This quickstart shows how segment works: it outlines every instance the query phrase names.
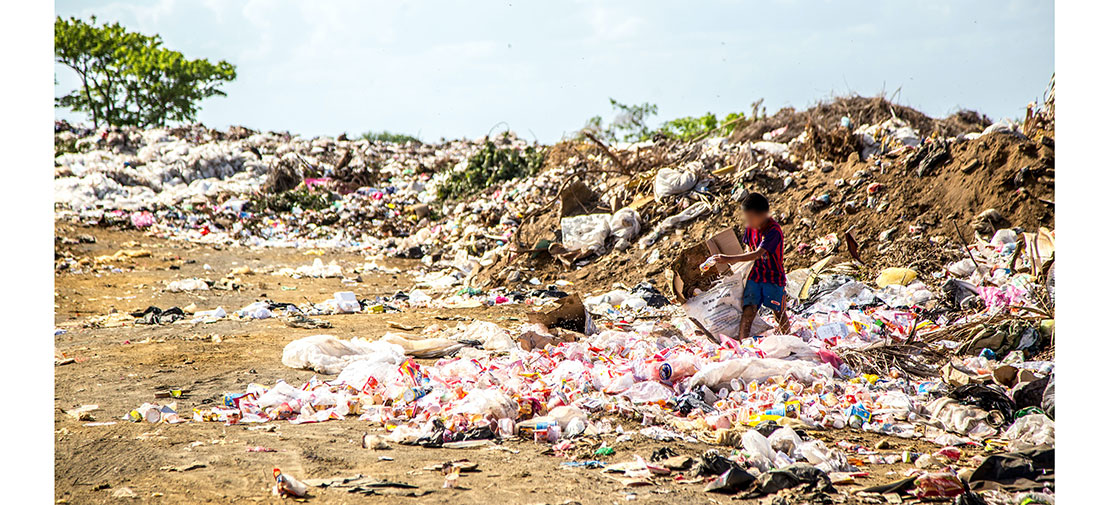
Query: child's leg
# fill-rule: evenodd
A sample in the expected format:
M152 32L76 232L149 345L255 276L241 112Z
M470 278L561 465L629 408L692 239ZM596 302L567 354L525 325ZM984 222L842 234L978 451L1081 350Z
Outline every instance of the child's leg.
M778 324L779 330L779 334L785 335L789 333L790 329L789 320L786 313L785 309L777 312L773 312L775 320Z
M740 326L739 340L742 341L750 336L751 327L757 314L758 306L754 305L745 305L743 308Z

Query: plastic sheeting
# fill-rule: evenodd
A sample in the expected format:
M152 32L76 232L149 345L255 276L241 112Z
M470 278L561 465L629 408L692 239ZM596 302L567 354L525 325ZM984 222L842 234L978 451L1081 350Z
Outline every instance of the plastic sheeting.
M313 370L324 374L339 374L350 362L363 360L398 365L404 360L404 349L400 346L382 341L372 342L358 337L348 340L343 340L331 335L316 335L295 340L286 345L282 354L282 363L292 368Z

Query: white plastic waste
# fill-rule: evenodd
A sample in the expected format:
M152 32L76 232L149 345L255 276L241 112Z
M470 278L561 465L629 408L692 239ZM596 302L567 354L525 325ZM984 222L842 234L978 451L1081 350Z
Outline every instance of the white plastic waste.
M799 446L798 451L809 463L828 473L832 472L847 471L852 468L847 461L847 456L841 451L837 449L827 447L821 440L813 440L803 443Z
M348 340L342 340L330 335L315 335L296 340L286 345L282 354L282 363L292 368L313 370L324 374L338 374L351 362L361 360L376 361L398 365L405 359L403 347L397 345L379 341L373 342L358 337Z
M767 458L769 460L774 460L776 453L767 437L765 437L760 433L754 429L750 429L742 435L741 439L744 450L749 453Z
M1017 419L1003 434L1010 442L1009 449L1013 451L1022 451L1040 445L1055 446L1054 421L1043 414L1029 414Z
M1017 242L1017 233L1012 229L1005 229L997 230L990 241L991 245L998 247L1007 244Z
M337 292L334 294L334 298L336 305L338 311L342 313L355 313L361 311L361 307L356 297L355 293L348 291L343 292Z
M634 403L652 403L663 402L670 399L674 396L674 392L671 388L656 381L642 381L634 384L622 393L621 396L627 397Z
M485 416L497 419L510 419L515 420L518 416L519 406L512 398L500 390L486 388L470 390L455 412Z
M227 316L227 312L221 307L217 307L216 309L204 311L198 311L194 313L194 321L209 320L216 320Z
M464 344L457 341L445 338L426 338L389 332L385 334L380 341L401 346L405 355L420 358L438 358L450 355L464 347Z
M907 286L892 284L886 286L875 294L882 302L893 308L908 307L914 305L922 305L932 299L934 295L922 281L915 281Z
M788 358L801 359L813 361L819 361L815 350L796 336L790 335L769 335L762 338L755 346L763 352L766 357L773 358Z
M610 235L610 214L592 214L563 218L561 222L563 245L570 251L586 250L598 253L603 252L606 238Z
M373 377L377 382L385 384L401 381L402 375L397 364L371 359L360 359L351 362L343 368L338 377L331 383L336 384L347 384L359 390L367 384L369 378Z
M451 336L457 340L472 340L480 342L484 350L493 351L506 351L518 346L508 331L495 323L485 321L475 320L463 328L462 332Z
M616 238L625 240L630 242L639 234L640 228L640 216L636 210L628 207L619 210L612 215L609 221L610 234Z
M691 388L704 385L715 391L727 385L735 378L747 383L765 381L773 376L792 377L808 385L817 380L830 380L835 372L829 364L817 364L806 361L793 361L771 358L738 358L730 360L706 364L691 379Z
M782 452L788 455L793 455L795 451L801 446L802 440L793 429L788 426L784 426L776 430L767 438L773 450Z
M208 284L205 280L197 278L190 278L170 282L167 287L167 291L172 292L194 291L201 290L209 290Z
M697 175L693 171L683 170L678 170L671 168L664 168L659 170L654 181L654 196L657 201L661 201L663 197L684 193L692 189L697 182Z
M931 402L926 406L926 410L930 416L933 423L948 431L959 434L967 435L977 440L982 440L996 435L998 430L990 426L987 420L989 413L983 409L973 406L960 404L952 398L942 397Z

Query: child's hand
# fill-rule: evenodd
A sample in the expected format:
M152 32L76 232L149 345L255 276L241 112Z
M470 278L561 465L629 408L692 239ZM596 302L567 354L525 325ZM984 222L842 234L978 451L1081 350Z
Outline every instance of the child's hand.
M706 261L702 263L699 267L703 275L709 273L713 268L717 264L722 261L722 254L716 254L709 257Z

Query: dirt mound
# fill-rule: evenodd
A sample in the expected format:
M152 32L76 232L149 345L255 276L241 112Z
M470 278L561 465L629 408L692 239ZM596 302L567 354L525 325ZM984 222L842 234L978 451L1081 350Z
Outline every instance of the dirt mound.
M1002 132L970 140L934 146L933 142L862 162L855 155L848 161L833 164L828 172L819 169L794 171L755 170L733 181L721 179L711 193L722 196L713 200L713 211L685 225L645 250L634 246L624 251L614 251L570 269L543 252L506 256L474 277L478 285L496 285L515 278L525 281L535 277L545 284L562 278L574 282L576 291L602 292L618 282L630 287L646 279L663 288L666 268L684 249L707 239L724 228L742 223L743 218L738 199L728 197L744 189L765 194L771 201L775 217L782 225L786 238L785 261L788 270L809 266L826 255L825 251L838 241L835 261L849 261L844 235L848 229L857 241L865 267L859 275L871 279L882 267L910 266L929 274L962 257L955 225L969 241L974 238L973 218L983 212L993 208L1013 226L1029 230L1042 226L1054 229L1054 150L1051 138L1042 136L1038 142ZM532 226L522 226L520 234L533 244L542 237L554 241L559 223L556 209L535 218ZM927 173L920 176L914 161L920 163L921 151L947 149L947 154ZM677 210L650 201L640 213L662 217L645 218L642 230ZM614 178L608 182L630 186L641 177Z
M922 135L927 136L935 133L941 136L953 136L964 133L981 131L992 123L986 116L972 111L961 111L942 120L936 120L910 107L894 104L882 97L864 97L858 96L842 97L822 103L803 111L797 111L791 107L782 108L775 115L757 120L745 127L734 131L730 138L730 142L761 141L764 134L786 126L785 130L774 137L789 139L796 137L804 131L808 124L827 131L839 128L842 117L847 116L853 126L882 123L893 116L906 121Z

